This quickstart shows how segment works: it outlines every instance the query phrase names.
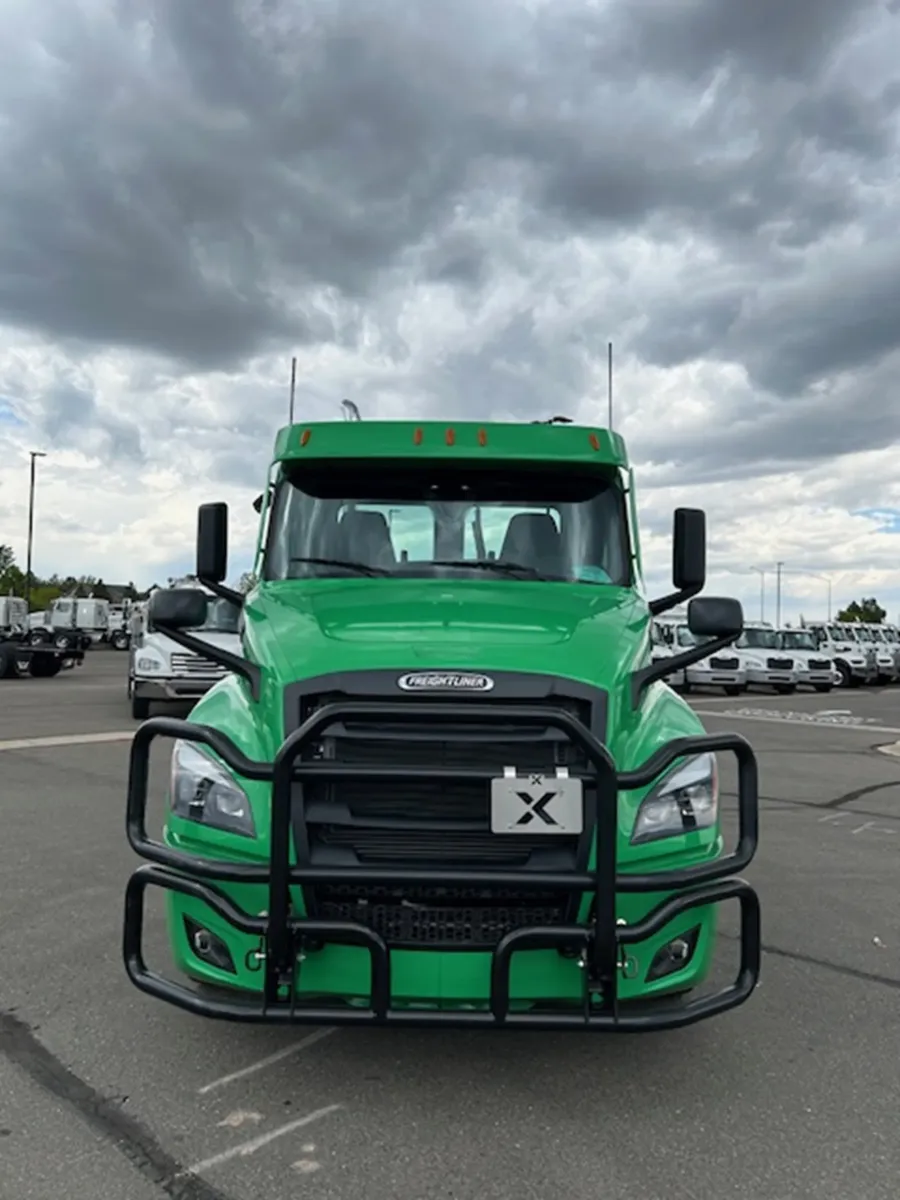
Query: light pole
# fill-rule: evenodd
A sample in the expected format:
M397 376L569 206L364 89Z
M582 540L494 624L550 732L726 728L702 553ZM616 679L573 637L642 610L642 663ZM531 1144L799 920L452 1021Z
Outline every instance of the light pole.
M765 617L765 583L766 571L762 568L750 566L750 570L759 574L761 579L760 590L760 621L764 623Z
M30 451L30 477L28 519L27 552L25 591L26 603L30 614L30 606L32 575L32 563L33 535L36 459L42 457L47 457L45 452Z
M783 561L776 562L776 629L780 629L781 625L781 584L782 572L784 565Z

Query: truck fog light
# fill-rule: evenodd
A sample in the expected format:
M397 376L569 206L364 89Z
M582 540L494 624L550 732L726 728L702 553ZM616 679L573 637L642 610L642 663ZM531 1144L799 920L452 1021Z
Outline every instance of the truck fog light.
M650 982L664 977L682 969L689 963L696 949L700 933L700 925L695 927L673 939L658 950L653 959L646 976L646 981Z
M195 955L203 961L214 967L232 974L236 974L234 962L227 945L217 936L187 917L184 917L184 923L189 943Z

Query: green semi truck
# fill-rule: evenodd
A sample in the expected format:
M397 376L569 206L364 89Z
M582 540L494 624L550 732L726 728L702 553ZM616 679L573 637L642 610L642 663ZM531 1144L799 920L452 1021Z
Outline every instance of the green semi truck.
M223 503L200 506L196 574L209 590L241 605L241 653L214 651L229 673L199 700L187 720L153 717L138 728L131 749L127 810L128 842L145 860L127 884L123 949L127 973L138 989L200 1015L247 1022L445 1025L634 1031L684 1026L747 1001L759 981L760 915L756 892L739 874L752 861L758 838L757 764L750 745L736 734L711 734L662 678L734 642L744 626L738 601L704 596L707 533L702 509L675 511L672 594L650 601L644 590L633 475L621 436L604 429L546 423L363 422L292 424L279 431L260 511L252 591L242 597L227 587L228 511ZM740 967L733 983L710 995L697 992L710 973L720 904L740 902ZM155 593L152 620L178 644L212 656L187 630L201 623L202 593L175 589ZM147 887L165 889L175 980L148 969L142 948ZM685 601L698 645L655 664L651 656L652 618ZM163 837L151 839L146 820L151 745L160 736L173 741ZM726 752L737 759L739 833L734 852L725 852L717 759Z

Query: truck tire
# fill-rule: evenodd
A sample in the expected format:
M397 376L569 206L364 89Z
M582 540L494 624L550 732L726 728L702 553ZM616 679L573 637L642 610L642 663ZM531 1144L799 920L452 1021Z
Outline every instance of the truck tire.
M67 650L73 647L74 638L69 634L64 632L56 633L52 643L59 649L63 650Z
M830 693L832 689L832 684L819 683L814 685L814 690L818 693Z
M795 684L777 684L773 686L776 693L783 695L789 695L795 693L797 689Z
M148 718L150 714L150 701L145 698L132 695L131 700L131 711L133 719L142 721Z
M15 655L6 647L0 645L0 679L13 678L18 676Z
M112 634L110 641L111 645L114 650L121 651L128 649L129 641L128 635L123 631L117 631Z
M836 664L837 669L841 677L841 682L839 686L842 688L849 688L854 686L855 681L847 664L842 661L838 660Z
M743 685L725 685L723 690L727 696L739 696L744 690Z

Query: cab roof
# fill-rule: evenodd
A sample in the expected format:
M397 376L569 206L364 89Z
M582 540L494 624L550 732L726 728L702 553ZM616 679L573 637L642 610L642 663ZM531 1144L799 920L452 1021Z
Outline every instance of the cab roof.
M274 458L276 462L329 459L353 459L468 460L537 462L541 461L628 468L628 458L624 440L617 433L601 427L537 423L446 421L329 421L300 423L282 427L276 435Z

